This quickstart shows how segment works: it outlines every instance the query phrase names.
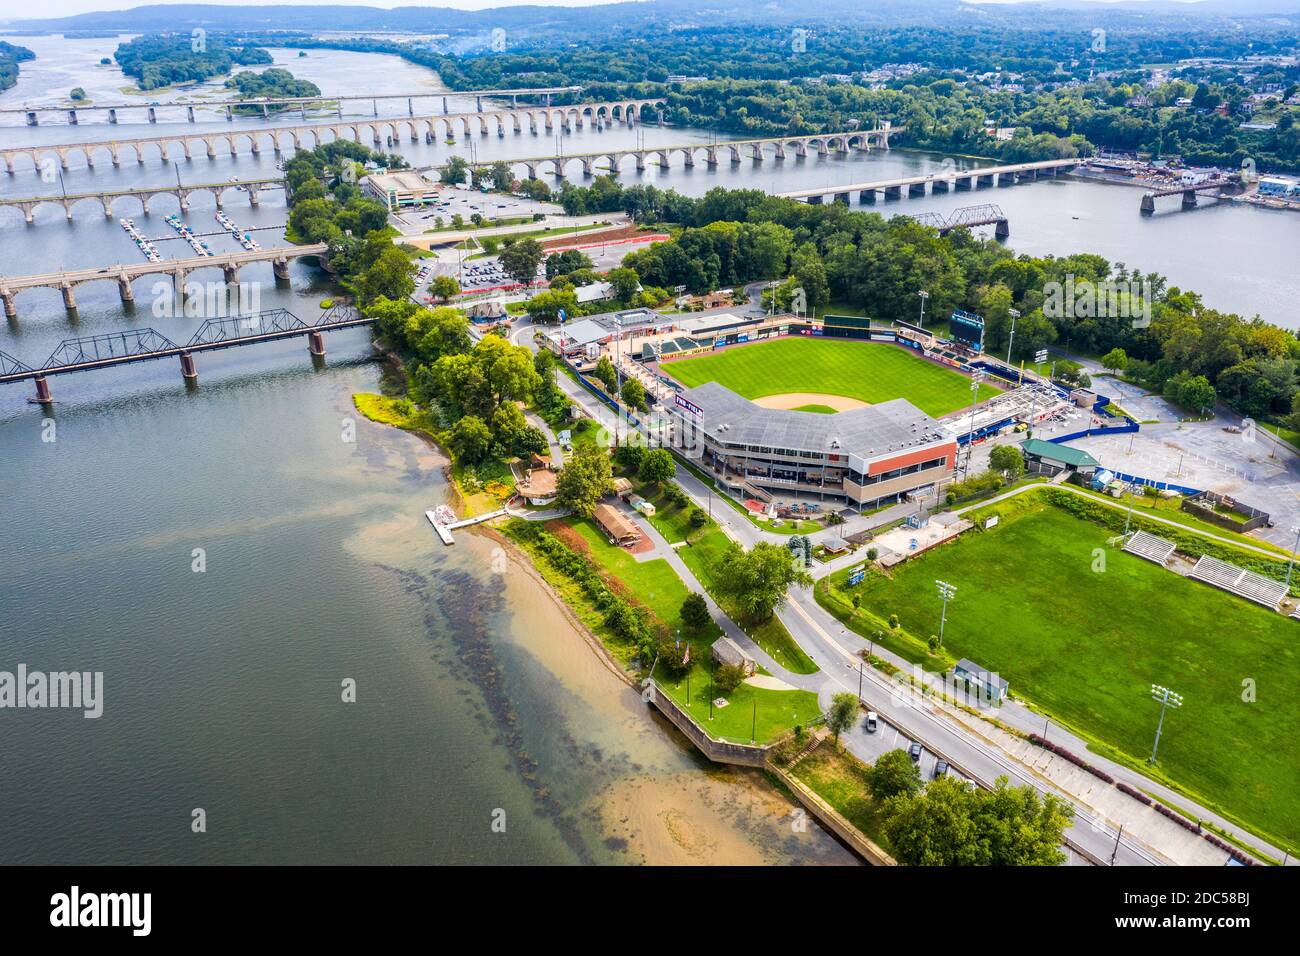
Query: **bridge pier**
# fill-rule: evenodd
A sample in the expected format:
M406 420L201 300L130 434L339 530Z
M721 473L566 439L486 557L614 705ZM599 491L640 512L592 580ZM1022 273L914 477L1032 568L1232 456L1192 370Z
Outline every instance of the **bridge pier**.
M118 284L120 299L124 305L128 305L134 302L135 298L132 283L125 275L118 277Z
M76 109L74 108L68 110L68 124L74 126L79 125L78 117Z
M105 218L110 221L113 217L111 207L111 200L106 195L102 195L99 197L103 207Z
M179 357L183 377L188 385L197 383L198 376L196 366L191 353L187 351L181 353Z
M116 108L110 108L108 112L108 120L110 124L115 125L118 123L118 120Z
M974 177L964 177L955 179L953 185L954 190L959 191L969 191L974 188Z
M923 181L922 183L912 183L908 185L908 193L909 197L924 197L926 194L926 185Z
M1197 193L1193 190L1185 190L1182 195L1182 208L1186 209L1196 207L1198 203Z
M273 274L275 279L285 281L289 280L289 263L287 258L282 258L273 261Z
M448 99L444 96L442 99L442 111L445 116L449 113Z
M1155 211L1155 198L1152 194L1148 193L1142 196L1140 208L1142 214L1153 214Z
M39 126L39 120L37 112L29 109L26 114L27 126Z
M1010 233L1009 226L1009 221L1005 219L996 220L995 227L995 239L1002 240L1008 238Z
M323 357L326 353L323 337L322 333L318 330L313 330L308 334L309 352L313 357Z
M190 123L195 123L195 115L193 106L187 106L187 118Z
M841 192L839 193L835 193L834 197L834 201L848 206L850 202L850 194L847 192Z
M239 279L239 266L235 264L227 264L222 267L223 271L224 281L229 285L234 285L238 283Z
M73 221L72 206L68 201L64 200L63 205L65 209L65 215L66 221L70 223Z
M859 204L874 204L876 201L876 191L873 189L869 190L862 190L859 194Z
M901 186L889 186L884 189L884 196L886 200L896 200L901 199Z
M946 193L950 191L950 182L945 179L938 179L932 182L931 193L937 193L941 192Z
M155 107L151 106L147 109L148 122L152 124L157 124L157 119Z
M233 110L232 106L228 105L225 108L225 117L228 122L233 122Z
M17 313L15 297L12 292L4 292L0 294L0 299L3 303L4 311L6 317L11 319L17 317Z
M34 380L36 391L36 402L43 405L49 405L53 403L52 394L45 376L37 375Z
M820 195L812 195L814 196L809 196L807 200L809 204L819 205L823 204L823 197Z
M75 295L71 284L65 284L61 286L61 292L66 310L71 311L76 311L76 304Z
M22 207L26 223L31 226L34 222L34 204L23 204Z
M260 192L257 186L251 186L247 188L250 202L250 206L255 208L260 205Z
M980 175L975 177L975 188L989 187L993 187L995 183L995 175Z

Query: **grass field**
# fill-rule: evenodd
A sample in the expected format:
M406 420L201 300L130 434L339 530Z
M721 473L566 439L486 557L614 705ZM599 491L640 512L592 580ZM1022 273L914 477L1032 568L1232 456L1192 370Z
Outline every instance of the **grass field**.
M1098 750L1145 770L1159 713L1149 693L1151 683L1167 685L1185 696L1184 707L1167 715L1155 774L1271 838L1295 846L1300 839L1300 763L1294 758L1294 742L1300 734L1300 714L1289 693L1300 673L1299 623L1106 545L1110 531L1042 502L1020 501L1007 510L995 530L973 533L898 568L892 579L876 573L859 586L863 606L882 616L897 614L903 629L922 640L938 632L940 608L934 583L937 578L957 586L956 596L949 606L944 651L954 657L967 657L1007 678L1012 690L1091 739ZM1257 702L1242 701L1247 686L1257 688ZM1097 554L1104 556L1104 572L1093 571Z
M749 399L778 394L815 392L843 396L874 404L903 397L931 416L947 414L970 404L970 381L961 374L909 354L903 347L889 344L819 338L794 337L729 348L720 353L664 363L663 371L690 387L712 380ZM979 388L980 401L991 397L1000 390L985 383Z

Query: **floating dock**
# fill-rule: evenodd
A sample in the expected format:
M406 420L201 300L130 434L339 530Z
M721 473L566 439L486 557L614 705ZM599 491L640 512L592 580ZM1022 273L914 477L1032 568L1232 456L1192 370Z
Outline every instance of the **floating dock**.
M470 526L504 516L508 514L507 510L503 508L496 511L473 517L447 522L441 519L436 510L426 510L425 515L445 545L453 545L454 541L452 530Z

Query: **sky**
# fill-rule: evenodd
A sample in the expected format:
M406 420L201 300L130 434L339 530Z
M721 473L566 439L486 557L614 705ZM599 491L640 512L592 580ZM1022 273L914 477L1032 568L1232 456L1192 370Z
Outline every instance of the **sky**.
M341 4L385 8L426 5L476 10L499 6L520 5L585 6L611 0L43 0L39 4L39 14L24 12L23 16L57 17L95 11L122 9L157 4L202 2L233 6L268 5L274 4L295 5ZM19 17L15 6L9 6L10 0L5 0L0 5L0 20ZM974 2L1028 2L1028 0L974 0Z

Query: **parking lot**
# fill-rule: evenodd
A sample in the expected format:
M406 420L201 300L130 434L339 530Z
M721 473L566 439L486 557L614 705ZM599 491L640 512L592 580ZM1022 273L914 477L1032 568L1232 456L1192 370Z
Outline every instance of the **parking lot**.
M449 227L454 216L460 215L466 224L471 223L474 215L479 215L486 221L527 218L540 214L547 215L562 213L562 209L556 205L496 192L485 193L460 187L442 186L439 191L437 201L424 206L404 209L394 217L402 231L409 235L418 235L437 227L437 220L441 218L443 227Z

